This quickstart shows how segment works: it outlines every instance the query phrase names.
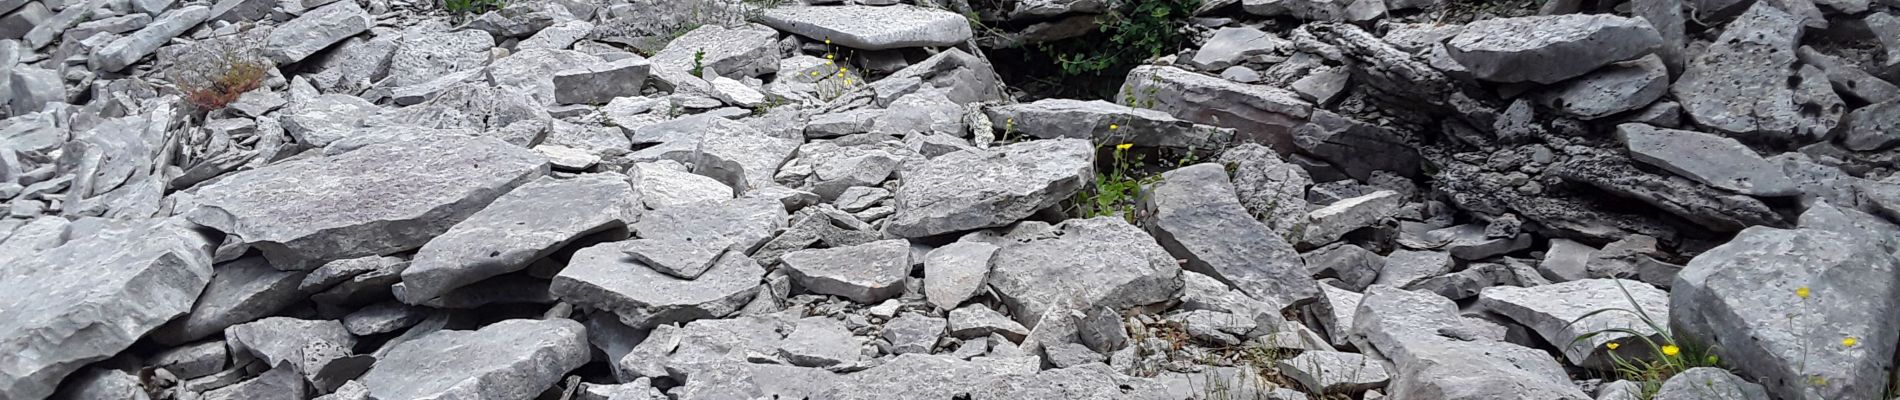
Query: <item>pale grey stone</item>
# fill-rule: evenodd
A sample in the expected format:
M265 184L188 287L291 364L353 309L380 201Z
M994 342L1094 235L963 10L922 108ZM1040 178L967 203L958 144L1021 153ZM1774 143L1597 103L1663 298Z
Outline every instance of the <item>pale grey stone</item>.
M59 223L36 223L20 230L47 230L51 240L40 243L19 231L0 246L0 261L7 265L8 272L0 277L0 292L33 294L0 299L0 347L35 357L0 357L0 392L27 398L41 398L52 394L62 378L87 364L108 358L131 346L135 340L173 318L185 314L213 275L210 253L215 244L203 236L169 220L122 221L81 220L99 225L96 231L64 239L67 225L62 218L41 218Z
M498 198L422 246L402 274L403 288L397 296L409 304L420 304L457 288L490 278L526 269L529 265L582 238L605 232L618 232L623 239L629 222L638 218L637 195L624 177L617 174L594 174L568 179L541 177L523 184ZM560 207L549 207L547 202L559 200Z
M153 333L153 338L160 343L175 345L194 341L222 332L226 327L270 316L306 297L297 288L304 278L303 272L279 271L261 256L247 256L231 262L218 264L214 269L216 273L195 303L190 314Z
M1703 338L1719 348L1718 354L1743 375L1768 384L1768 391L1784 398L1801 399L1876 397L1883 389L1886 376L1881 370L1891 364L1900 318L1877 310L1894 307L1894 293L1900 286L1900 264L1889 251L1872 241L1855 239L1839 233L1809 229L1787 230L1754 226L1741 232L1734 240L1696 256L1677 276L1670 294L1671 325L1677 335ZM1811 375L1825 377L1828 385L1809 385ZM1855 346L1844 346L1843 338L1857 338ZM1797 295L1797 289L1807 289L1811 295L1805 298ZM1789 314L1794 312L1798 322L1790 324ZM1804 268L1788 269L1787 265L1800 265Z
M659 209L704 201L721 201L733 198L734 190L729 186L709 177L690 173L684 165L672 160L661 160L653 162L635 164L627 173L633 177L639 191L641 202L648 208Z
M616 60L583 65L561 70L555 73L552 79L555 102L559 104L603 104L620 97L638 96L644 87L652 65L647 59L635 56Z
M1802 26L1799 19L1767 2L1756 2L1748 11L1729 25L1709 48L1691 62L1671 88L1688 116L1701 126L1753 141L1782 141L1809 142L1826 136L1838 123L1846 109L1819 69L1812 66L1797 67L1797 47L1802 37Z
M112 41L97 49L87 59L90 67L96 70L111 72L123 70L144 57L153 53L173 38L196 26L210 16L210 9L203 6L189 6L169 11L156 17L153 23L137 31Z
M1642 108L1662 97L1668 91L1669 81L1668 70L1661 57L1651 55L1634 60L1612 64L1590 73L1570 80L1534 94L1533 98L1540 104L1562 114L1592 120Z
M966 339L980 338L992 335L999 335L1012 341L1020 341L1029 334L1029 330L1021 324L982 304L972 304L949 311L947 330L951 336Z
M1402 197L1396 192L1388 190L1381 190L1365 195L1343 200L1308 213L1308 225L1298 241L1302 246L1319 246L1336 241L1352 231L1371 226L1395 214L1404 203Z
M1221 28L1199 48L1187 62L1208 71L1218 70L1239 64L1249 57L1272 53L1292 44L1270 33L1255 28L1242 26Z
M322 343L345 349L352 348L356 343L356 338L348 332L340 322L333 320L309 320L286 317L270 317L247 323L231 326L225 330L226 341L235 364L243 364L253 359L260 360L266 365L275 366L285 364L300 367L304 365L305 348L314 343ZM305 375L315 374L314 370L304 370Z
M1875 151L1891 147L1900 141L1900 98L1862 107L1848 114L1841 128L1843 131L1842 144L1849 149L1861 151Z
M332 93L293 102L277 115L278 120L288 134L302 144L314 147L324 147L352 137L361 133L358 128L359 122L382 109L368 101L356 96Z
M403 33L403 39L390 58L387 78L378 85L393 88L422 84L454 72L479 69L489 61L489 49L496 46L492 35L476 30L466 30L445 32L423 26L406 29Z
M794 365L805 367L827 367L858 362L861 356L859 339L855 338L842 320L819 316L799 319L796 327L780 344L776 354Z
M993 258L989 284L1001 300L1008 306L1016 320L1032 327L1059 303L1075 300L1088 307L1099 306L1121 309L1167 301L1177 297L1183 285L1181 270L1172 257L1148 235L1117 217L1099 217L1090 219L1070 220L1055 226L1056 236L1028 238L1004 244Z
M1646 283L1627 280L1587 279L1533 287L1498 286L1484 289L1479 296L1477 304L1480 308L1505 317L1532 329L1547 342L1558 346L1572 365L1601 369L1617 368L1616 357L1626 360L1648 356L1658 350L1647 347L1647 343L1661 343L1664 336L1642 320L1645 316L1652 321L1667 321L1669 314L1668 293ZM1605 309L1619 309L1628 311L1590 314ZM1617 342L1618 350L1612 350L1607 346Z
M1258 143L1267 145L1284 154L1296 150L1291 131L1305 122L1314 107L1293 92L1264 85L1249 85L1166 66L1141 66L1131 70L1117 96L1188 121L1235 129L1237 134L1233 143Z
M906 278L911 270L910 254L908 241L900 239L889 239L848 247L802 250L783 255L782 262L800 286L813 293L840 296L864 304L874 304L903 293Z
M1383 363L1376 359L1361 354L1327 351L1312 351L1287 359L1275 361L1277 369L1311 391L1317 393L1356 393L1383 387L1390 378Z
M121 370L92 367L69 378L60 391L52 397L58 399L111 399L134 400L149 400L150 398L141 385L140 379L132 374Z
M1239 202L1223 166L1219 164L1203 163L1163 173L1160 180L1144 189L1141 206L1151 217L1147 231L1176 258L1188 260L1184 268L1218 279L1253 297L1285 306L1301 306L1319 297L1319 290L1293 246L1249 215Z
M1302 254L1301 258L1305 261L1306 267L1313 277L1318 279L1335 278L1344 288L1352 290L1363 290L1374 282L1385 265L1385 258L1362 247L1347 243L1339 243Z
M236 235L282 269L309 269L324 261L392 253L417 248L479 210L504 192L547 173L547 161L530 150L488 138L442 137L431 140L400 140L373 145L335 157L287 162L231 175L198 190L199 207L188 214L192 221Z
M179 379L188 380L210 375L223 370L230 359L226 343L220 340L215 340L169 349L154 355L145 362L147 366L165 369Z
M773 185L773 177L784 163L799 149L802 139L773 136L746 124L710 115L696 115L641 127L630 138L635 145L659 143L628 155L631 160L638 161L672 160L694 166L694 173L711 177L742 193Z
M1721 368L1709 367L1699 367L1682 371L1669 378L1650 398L1654 400L1767 400L1771 398L1762 385L1749 382Z
M885 232L902 237L922 237L1006 225L1020 220L1069 198L1092 177L1094 153L1087 141L1072 139L1057 139L1023 142L988 151L954 153L929 160L904 172L902 183L895 195L896 213L886 224Z
M1568 14L1561 15L1484 19L1466 25L1462 31L1445 43L1449 55L1479 79L1496 82L1532 82L1548 84L1583 75L1602 66L1639 57L1661 44L1662 38L1655 28L1641 19L1604 14Z
M492 395L510 398L531 398L554 385L571 370L587 362L589 358L584 326L571 320L555 319L551 320L508 320L489 325L474 331L438 331L413 340L393 345L359 381L368 388L372 398L386 399L459 398L484 398Z
M974 242L958 242L931 250L924 258L924 292L929 302L941 309L954 309L963 302L981 293L986 287L985 283L990 270L990 262L998 247L990 244Z
M561 104L557 101L558 87L554 80L558 72L582 65L589 65L603 62L600 58L586 53L569 50L527 49L494 61L485 70L488 80L497 86L512 86L520 88L530 94L540 104Z
M1162 147L1178 149L1207 149L1223 147L1231 140L1233 132L1181 120L1161 111L1126 106L1103 101L1085 101L1065 99L1044 99L1033 102L989 107L986 112L992 125L1001 125L1019 135L1023 134L1043 139L1066 138L1089 139L1095 143L1127 143L1142 147Z
M1776 168L1751 149L1736 140L1699 132L1657 128L1640 124L1624 124L1617 126L1617 138L1627 146L1632 159L1714 187L1739 193L1764 197L1797 195L1801 190L1780 169Z
M345 329L353 335L362 336L369 336L395 332L419 323L429 316L425 309L396 302L384 302L365 307L347 315L342 319Z
M695 279L683 279L661 273L625 255L629 242L615 242L596 245L577 251L565 269L555 277L548 291L562 300L581 306L613 313L625 324L636 329L646 329L659 325L688 322L699 319L724 317L738 311L758 293L760 278L765 275L764 269L742 254L728 252L718 258L709 269Z
M920 314L910 313L891 320L884 324L880 337L891 344L891 352L895 354L930 353L946 330L946 322L944 318L931 317Z
M1411 398L1415 396L1451 399L1517 398L1564 399L1587 399L1587 395L1570 381L1559 363L1544 352L1503 341L1504 328L1491 323L1458 315L1456 305L1450 300L1434 294L1402 290L1387 286L1377 285L1368 290L1354 318L1353 339L1361 350L1377 353L1391 360L1393 377L1387 389L1392 398Z
M1387 256L1385 267L1374 283L1402 287L1410 287L1421 281L1450 272L1453 265L1452 257L1449 253L1437 251L1396 250Z
M262 45L262 53L280 66L296 63L347 38L368 31L373 24L371 16L353 1L339 1L312 10L273 29Z
M862 50L883 50L916 47L945 47L963 44L971 38L973 33L967 18L950 11L907 5L876 7L850 5L827 7L800 6L773 8L760 15L760 22L771 27L813 39L833 42L837 45Z
M210 400L284 399L300 399L309 397L309 388L304 378L289 366L274 367L255 378L204 393L201 399Z

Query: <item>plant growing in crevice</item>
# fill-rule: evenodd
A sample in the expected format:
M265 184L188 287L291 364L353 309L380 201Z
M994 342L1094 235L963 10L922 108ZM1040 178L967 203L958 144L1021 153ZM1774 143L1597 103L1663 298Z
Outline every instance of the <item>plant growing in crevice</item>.
M1104 216L1120 216L1130 223L1137 223L1137 198L1143 186L1159 181L1159 175L1137 176L1144 165L1144 154L1132 153L1133 143L1115 144L1110 152L1112 159L1107 171L1098 171L1093 184L1078 192L1073 200L1073 215L1080 218L1090 218ZM1109 130L1117 130L1120 126L1111 124Z
M206 43L202 49L173 64L168 76L178 90L183 94L184 100L200 113L221 109L235 101L244 93L260 87L273 64L260 55L249 42L236 37L215 39Z
M499 10L506 6L505 0L443 0L442 6L444 10L459 18L469 15L479 14L491 11Z
M1094 74L1138 64L1150 58L1161 56L1179 48L1184 39L1180 32L1187 19L1200 4L1200 0L1132 0L1100 17L1097 27L1098 32L1106 37L1085 37L1057 42L1039 44L1037 48L1054 59L1066 76Z
M1631 307L1627 308L1608 308L1589 312L1569 322L1566 327L1595 316L1613 313L1626 313L1635 317L1661 338L1660 342L1632 328L1611 328L1590 332L1573 339L1572 344L1583 343L1599 335L1612 334L1622 334L1634 338L1648 349L1650 354L1640 358L1623 358L1617 351L1622 342L1611 342L1605 345L1619 378L1637 382L1640 388L1639 398L1645 400L1652 398L1669 378L1689 369L1704 367L1723 368L1720 357L1715 354L1716 348L1678 336L1654 319L1634 298L1619 279L1616 283Z
M697 77L703 77L704 62L705 52L703 48L697 50L694 54L692 69L689 71L692 76Z

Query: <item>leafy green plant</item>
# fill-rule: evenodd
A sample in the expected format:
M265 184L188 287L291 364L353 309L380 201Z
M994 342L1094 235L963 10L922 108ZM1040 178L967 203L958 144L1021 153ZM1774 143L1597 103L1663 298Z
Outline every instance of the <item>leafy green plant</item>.
M453 14L461 15L478 14L490 11L499 10L506 5L505 0L443 0L443 9Z
M697 50L694 54L693 67L690 71L690 75L697 77L704 77L703 73L705 52L703 48Z
M1082 218L1090 218L1102 216L1119 216L1131 223L1136 223L1137 197L1142 186L1153 183L1159 179L1159 175L1137 176L1140 167L1144 166L1144 155L1131 152L1133 143L1115 144L1111 152L1112 163L1106 172L1097 172L1094 184L1077 193L1073 203L1075 216ZM1111 124L1109 130L1115 130L1119 126Z
M1641 389L1639 397L1645 400L1652 398L1669 378L1686 370L1703 367L1726 368L1715 353L1716 348L1674 335L1667 327L1653 319L1649 313L1640 306L1619 279L1616 284L1632 307L1626 308L1608 308L1590 312L1571 321L1570 325L1598 315L1614 313L1626 313L1634 316L1660 337L1661 342L1631 328L1611 328L1590 332L1573 339L1572 344L1580 343L1603 334L1623 334L1638 339L1650 352L1643 357L1624 358L1616 351L1622 345L1618 342L1612 342L1606 345L1619 378L1637 382Z
M1098 37L1086 37L1038 45L1040 50L1055 59L1064 74L1071 76L1098 73L1138 64L1149 58L1160 56L1179 48L1184 39L1179 32L1192 12L1199 6L1201 0L1132 0L1102 16L1098 23L1098 31L1106 37L1107 45Z

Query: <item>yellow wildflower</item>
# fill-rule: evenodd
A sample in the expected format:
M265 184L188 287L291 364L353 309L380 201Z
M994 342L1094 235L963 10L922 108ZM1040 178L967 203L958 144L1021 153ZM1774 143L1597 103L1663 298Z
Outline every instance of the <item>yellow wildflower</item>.
M852 84L852 80L848 79L846 79L843 81L844 85L850 85Z
M832 43L831 39L828 38L828 36L825 40L825 44L827 45L831 45Z
M1606 347L1610 350L1615 350L1619 348L1621 344L1613 342L1611 343L1606 344Z
M1127 150L1131 148L1132 148L1133 144L1131 143L1122 143L1124 144L1119 144L1116 146L1117 150Z
M1857 338L1849 336L1843 339L1841 343L1846 347L1854 347L1858 342Z
M1662 347L1662 351L1664 355L1672 357L1676 356L1680 353L1680 349L1674 345L1666 345Z
M835 60L835 54L829 53L828 52L825 56L827 60Z
M1116 124L1112 124L1107 128L1110 130L1117 130L1119 126Z
M1805 287L1800 287L1796 289L1796 295L1803 299L1807 299L1810 295L1810 288L1803 286Z

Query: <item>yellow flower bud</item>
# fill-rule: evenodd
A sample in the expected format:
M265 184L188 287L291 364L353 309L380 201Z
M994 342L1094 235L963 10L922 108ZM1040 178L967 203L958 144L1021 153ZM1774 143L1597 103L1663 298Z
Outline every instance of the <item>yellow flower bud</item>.
M1133 143L1124 143L1116 146L1117 150L1128 150L1133 147Z
M1796 295L1803 299L1807 299L1810 295L1810 289L1804 286L1796 289Z
M1679 355L1680 351L1679 347L1672 345L1665 345L1662 349L1662 353L1667 356L1673 357Z

